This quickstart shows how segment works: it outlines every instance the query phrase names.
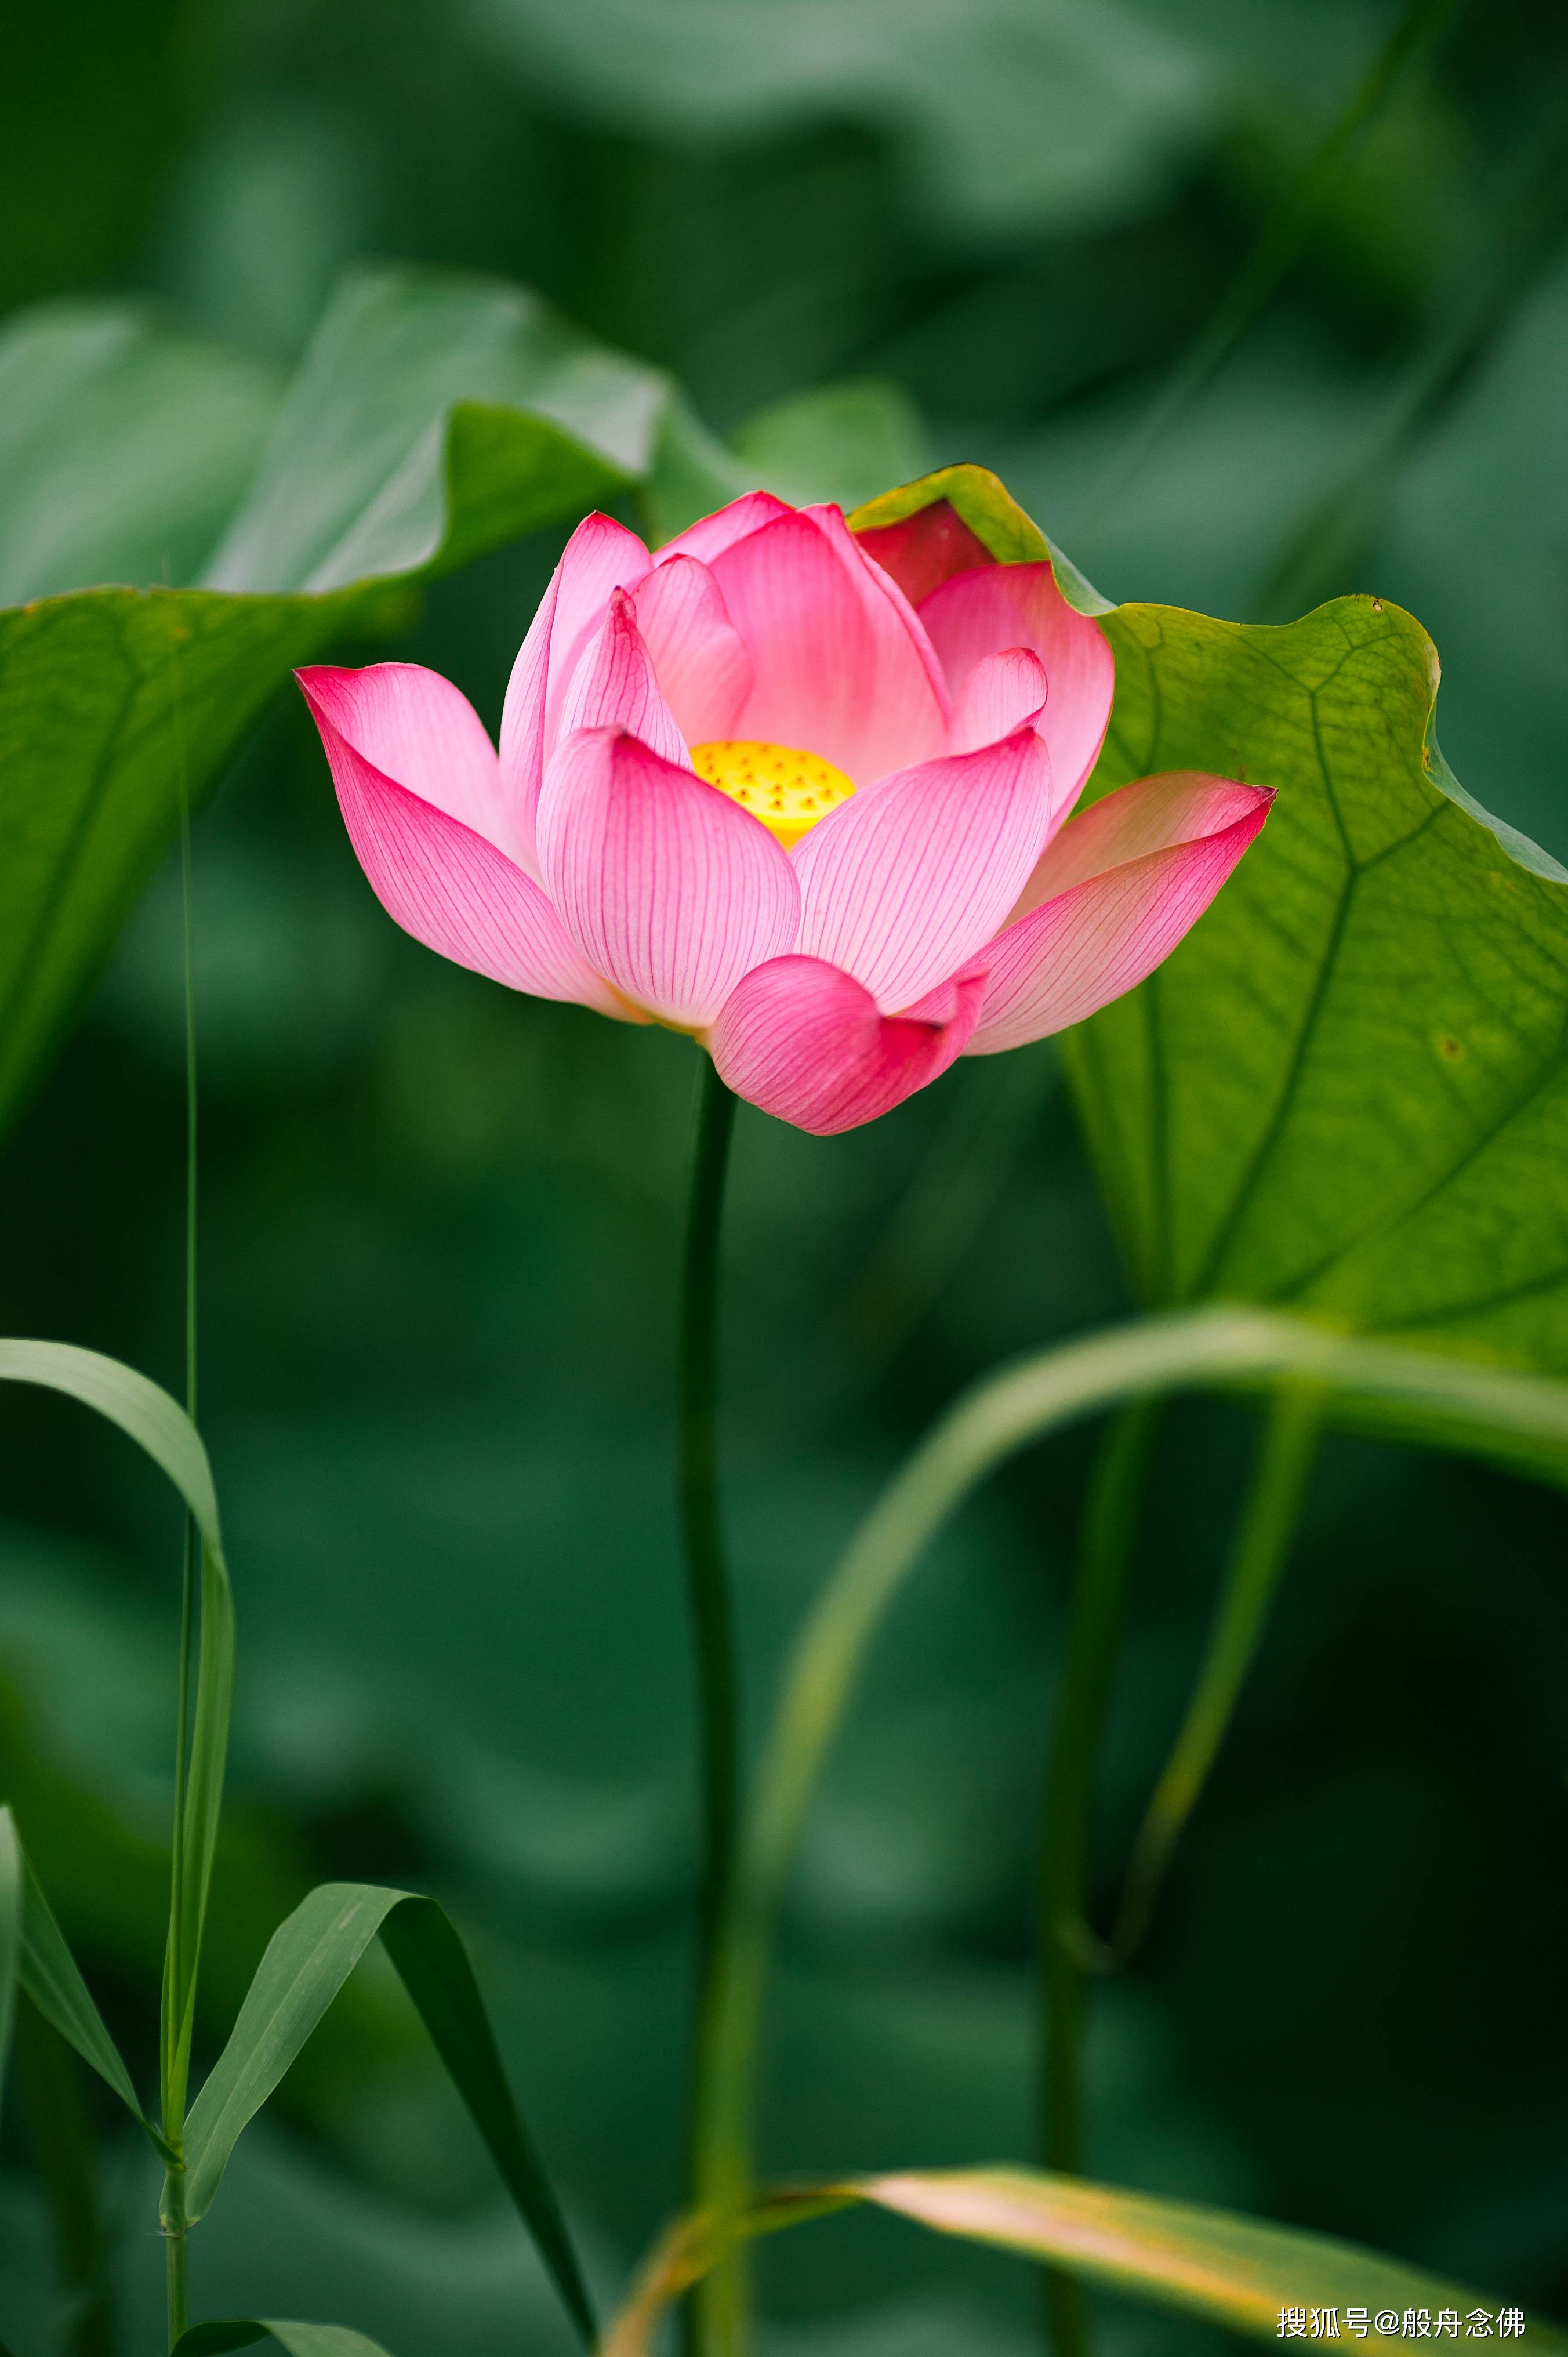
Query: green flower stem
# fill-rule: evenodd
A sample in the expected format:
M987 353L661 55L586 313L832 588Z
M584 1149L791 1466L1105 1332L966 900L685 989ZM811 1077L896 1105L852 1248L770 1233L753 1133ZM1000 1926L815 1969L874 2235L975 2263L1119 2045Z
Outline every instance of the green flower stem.
M709 2197L703 2130L713 2049L712 2024L717 2001L715 1959L733 1875L736 1814L738 1713L731 1604L718 1506L715 1435L715 1345L720 1223L736 1100L704 1058L684 1255L680 1310L679 1426L681 1500L698 1686L703 1839L697 1932L697 1993L690 2094L689 2165L693 2203ZM694 2293L688 2312L688 2347L714 2351L738 2346L743 2297L736 2260L715 2273Z
M161 2208L161 2225L165 2240L167 2296L167 2325L168 2349L172 2352L188 2327L188 2228L186 2216L186 2173L183 2162L166 2169Z
M193 1514L187 1509L184 1535L169 1920L165 1966L160 2042L162 2127L173 2154L182 2156L197 1956L186 1953L187 1873L192 1699L196 1678L196 1590L201 1543ZM198 1246L199 1105L194 972L194 910L189 796L181 686L176 656L171 662L172 698L179 775L186 1122L185 1343L187 1414L194 1425L198 1401ZM188 2324L188 2248L184 2163L179 2158L166 2169L160 2217L166 2242L168 2344L172 2351Z
M1083 2046L1087 2012L1087 1917L1096 1787L1103 1735L1122 1641L1129 1579L1158 1403L1137 1399L1117 1413L1101 1446L1084 1513L1069 1632L1047 1766L1039 1857L1037 1946L1041 2021L1041 2149L1046 2167L1072 2175L1083 2166ZM1045 2306L1051 2343L1059 2357L1079 2357L1087 2340L1087 2314L1082 2284L1058 2268L1045 2275Z
M1278 1388L1269 1413L1255 1473L1238 1531L1204 1658L1188 1708L1134 1843L1112 1944L1117 1962L1129 1960L1144 1935L1175 1846L1206 1782L1252 1661L1292 1544L1321 1430L1321 1404L1315 1387L1294 1383Z

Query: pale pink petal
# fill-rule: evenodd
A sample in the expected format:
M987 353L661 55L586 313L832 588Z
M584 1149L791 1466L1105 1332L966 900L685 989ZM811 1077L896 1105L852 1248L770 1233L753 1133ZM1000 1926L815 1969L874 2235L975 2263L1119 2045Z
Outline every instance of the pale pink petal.
M1049 562L990 565L950 577L925 600L918 612L943 666L951 694L959 697L971 673L986 656L1011 648L1025 646L1039 656L1048 680L1048 695L1039 726L1050 750L1060 809L1069 808L1096 761L1109 719L1114 685L1114 665L1109 643L1094 620L1075 611L1061 595Z
M384 663L355 670L324 665L303 668L295 673L318 723L329 725L372 766L429 803L480 833L515 858L519 841L503 799L498 758L483 724L459 690L437 673L405 663Z
M886 571L916 608L942 583L955 574L992 564L996 561L947 500L939 500L894 524L856 532L859 545Z
M711 566L754 665L755 686L735 727L736 735L806 749L826 758L860 786L941 750L947 742L946 693L918 623L890 581L857 551L840 519L834 531L811 514L789 512L719 554Z
M612 589L635 585L649 569L650 559L643 543L627 528L596 512L577 527L568 543L514 664L506 695L500 735L500 762L503 783L519 833L532 856L534 819L546 755L555 737L561 701L582 654L599 624Z
M997 745L926 763L895 775L838 806L805 836L793 855L804 904L796 948L853 974L886 1010L901 1009L960 969L999 930L1036 864L1051 818L1049 759L1037 736L1026 728Z
M686 744L661 693L648 650L638 629L631 597L625 589L611 591L607 608L596 636L589 641L569 686L561 710L558 742L581 730L609 726L625 729L667 760L689 767Z
M368 879L385 909L405 931L452 962L536 996L578 1002L623 1019L639 1019L575 949L541 888L481 834L385 775L340 732L311 699L349 834Z
M964 751L996 742L1024 725L1037 724L1047 696L1047 677L1038 657L1025 648L1014 648L988 656L972 669L956 700L951 732L952 750Z
M697 522L659 549L653 561L660 565L683 554L709 564L722 552L776 519L793 512L785 501L760 489L744 495Z
M799 890L789 860L769 832L729 798L618 729L597 729L566 737L551 759L539 812L539 852L547 890L582 955L635 1003L673 1025L699 1029L709 1023L746 969L791 947L799 919Z
M932 696L950 725L951 701L942 666L913 605L886 570L871 561L849 529L841 506L823 502L806 507L800 511L813 521L827 537L858 588L870 597L879 630L885 630L889 611L897 627L893 642L902 653L906 641L915 649Z
M814 958L789 954L752 969L728 996L708 1039L720 1077L736 1093L778 1117L815 1135L831 1135L871 1121L941 1074L963 1049L985 989L983 972L947 983L903 1015L885 1016L864 986L841 969Z
M1080 1021L1141 983L1172 951L1206 909L1264 823L1273 794L1268 790L1187 774L1143 780L1112 794L1063 829L1041 866L1051 866L1052 893L1011 925L981 954L990 972L983 1010L967 1053L990 1053L1021 1045Z
M694 558L681 556L657 565L637 587L633 600L638 628L651 659L660 689L687 747L731 737L752 684L752 666L743 640L729 618L720 589L708 567Z
M1267 805L1270 791L1198 772L1172 772L1141 780L1107 795L1063 826L1048 844L1010 915L1009 923L1042 902L1119 865L1214 834Z

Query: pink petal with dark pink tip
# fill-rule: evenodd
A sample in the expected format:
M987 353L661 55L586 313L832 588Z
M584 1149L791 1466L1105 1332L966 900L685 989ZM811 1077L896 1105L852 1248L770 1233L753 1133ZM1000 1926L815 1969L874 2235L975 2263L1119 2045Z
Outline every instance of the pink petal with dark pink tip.
M552 758L539 809L539 852L546 889L583 957L639 1006L673 1025L699 1029L710 1022L746 969L791 947L799 918L799 892L791 864L769 832L728 798L618 729L596 729L567 737Z
M660 691L648 651L638 630L631 596L620 588L612 590L601 627L584 652L563 702L557 735L560 741L581 730L609 726L622 728L669 761L689 767L686 744Z
M1037 860L1053 812L1049 760L1038 737L1027 728L995 745L910 768L837 806L805 836L793 855L804 904L796 948L854 974L886 1010L901 1009L961 968L1004 923Z
M1012 648L986 657L971 671L955 703L951 734L952 750L964 751L996 742L1022 726L1038 723L1049 692L1044 666L1034 653L1024 648Z
M687 746L731 737L753 683L752 666L743 640L730 619L719 587L707 565L692 557L679 556L659 564L637 587L633 598L637 625L650 657L660 686Z
M712 1028L708 1040L719 1075L735 1092L772 1114L816 1135L832 1135L870 1122L940 1075L961 1053L971 1033L984 990L984 973L960 975L901 1015L884 1015L868 991L850 974L817 958L789 954L755 968L736 986Z
M515 859L521 846L503 797L497 755L482 722L459 690L440 674L413 664L387 663L355 669L322 665L300 669L295 675L319 726L328 726L382 774L479 833Z
M859 786L941 750L946 744L948 711L945 689L919 625L891 583L860 554L839 520L835 530L807 513L788 512L717 554L711 567L754 665L755 684L734 730L736 735L811 750L843 770Z
M612 589L635 586L652 562L641 540L612 519L595 512L573 533L514 664L506 695L500 735L500 762L504 789L517 815L516 825L532 856L534 820L545 759L558 731L558 715L568 683L590 640L600 625Z
M697 521L658 550L653 562L659 565L683 554L710 565L719 554L778 518L794 512L785 501L759 489L737 498L724 508Z
M955 574L997 562L946 499L939 500L894 524L856 532L858 544L887 573L916 608L942 583Z
M1189 773L1141 780L1111 795L1061 830L1030 884L1046 891L982 953L990 974L983 1010L967 1053L994 1053L1064 1029L1131 990L1162 963L1205 911L1265 822L1273 791Z
M621 1019L637 1019L575 947L541 888L486 836L386 775L342 735L312 700L350 841L374 892L394 922L438 954L514 989L542 997L582 1003Z
M1077 612L1062 597L1048 562L991 565L950 577L922 603L919 612L956 701L974 667L988 656L1020 645L1032 651L1043 663L1048 683L1048 697L1038 726L1050 749L1060 809L1069 808L1094 766L1109 719L1114 685L1114 666L1109 642L1092 619Z

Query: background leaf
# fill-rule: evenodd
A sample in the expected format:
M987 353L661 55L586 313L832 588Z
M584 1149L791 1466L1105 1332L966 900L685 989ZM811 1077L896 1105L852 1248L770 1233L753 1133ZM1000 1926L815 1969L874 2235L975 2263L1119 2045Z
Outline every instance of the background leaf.
M536 0L467 0L469 23L499 59L615 123L654 124L723 145L757 139L780 121L822 113L850 115L893 132L924 203L994 229L1047 214L1078 222L1119 215L1137 205L1210 123L1221 84L1202 51L1148 11L1115 11L1111 26L1097 27L1073 0L1026 11L1009 0L925 0L914 10L897 0L840 0L830 11L817 0L761 0L740 15L715 0L598 0L565 16Z
M173 583L198 576L243 493L274 420L280 390L277 370L242 350L179 330L147 306L76 298L38 305L5 325L0 345L0 605L19 603L97 582Z
M253 487L207 570L206 586L233 590L325 593L372 577L457 564L477 550L584 507L643 475L666 393L657 373L606 351L557 320L527 291L456 274L388 270L357 272L339 289L291 384ZM447 439L457 404L501 414L471 422L466 438L449 454Z
M449 274L381 268L352 275L328 313L277 418L255 482L208 569L216 588L102 588L55 595L68 562L131 572L151 557L145 520L128 513L112 530L90 519L103 504L81 448L102 447L92 424L100 409L114 412L113 469L123 481L147 467L161 513L178 457L168 442L212 406L210 359L171 356L113 313L24 318L0 342L0 382L9 371L32 386L21 431L0 447L0 526L19 511L21 548L10 593L34 601L0 613L0 1120L12 1108L171 834L184 791L198 800L288 669L320 653L339 633L389 619L387 582L409 582L623 490L647 468L664 393L662 379L560 327L522 290ZM219 432L218 472L234 465L257 420L254 402ZM205 531L210 495L197 478L185 496ZM50 400L50 371L70 380L70 399Z
M915 406L901 388L886 381L862 380L821 388L772 405L747 421L732 437L742 481L759 484L795 505L831 499L848 510L879 495L887 486L920 474L929 463L929 434Z

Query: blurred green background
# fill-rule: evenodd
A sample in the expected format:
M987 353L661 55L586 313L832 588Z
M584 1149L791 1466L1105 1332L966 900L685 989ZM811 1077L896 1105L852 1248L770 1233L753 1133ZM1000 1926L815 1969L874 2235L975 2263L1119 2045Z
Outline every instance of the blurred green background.
M1567 27L1544 0L1460 6L1359 145L1286 285L1109 504L1097 489L1388 37L1395 12L1362 0L84 0L7 13L0 123L0 301L131 293L228 346L259 422L346 264L392 255L521 279L607 340L676 372L704 422L788 482L791 395L880 382L888 479L954 457L988 462L1106 592L1273 619L1342 588L1372 588L1417 611L1444 654L1444 749L1478 799L1568 858ZM383 919L351 859L304 708L286 699L266 720L196 826L197 983L203 1090L202 1388L238 1587L242 1651L236 1763L203 2038L212 2051L272 1926L311 1879L345 1875L435 1889L471 1936L522 2094L606 2291L676 2200L693 1834L688 1680L670 1458L674 1275L696 1060L686 1042L511 996L423 952ZM1563 1501L1479 1469L1342 1439L1326 1448L1282 1606L1144 1964L1097 1998L1092 2063L1096 2171L1378 2244L1523 2303L1568 2309L1568 1702ZM791 1906L769 2066L768 2165L805 2169L1030 2157L1029 1873L1057 1642L1089 1435L1030 1459L968 1513L901 1608L813 1822ZM1127 1307L1114 1253L1048 1046L958 1070L874 1128L822 1143L743 1114L727 1239L725 1455L751 1719L759 1725L789 1632L861 1508L933 1413L978 1371ZM39 1867L123 2042L146 2062L159 1952L179 1529L152 1475L71 1409L12 1400L0 1424L0 1757ZM332 2316L413 2357L565 2349L565 2329L391 1981L367 1968L240 2158L193 2254L199 2311ZM106 1349L178 1387L182 1361L183 1082L178 877L162 877L0 1165L3 1323ZM81 2151L39 2151L16 2103L0 2149L0 2305L16 2351L155 2348L161 2263L145 2173L82 2083ZM1024 2268L862 2219L822 2224L765 2256L769 2351L896 2357L1028 2347L1033 2298ZM1251 1436L1240 1412L1190 1405L1167 1422L1102 1814L1106 1893L1186 1695ZM447 671L489 719L562 535L512 546L435 587L397 652ZM97 2226L56 2248L40 2178L94 2170ZM1118 2352L1205 2338L1133 2309L1105 2311Z

